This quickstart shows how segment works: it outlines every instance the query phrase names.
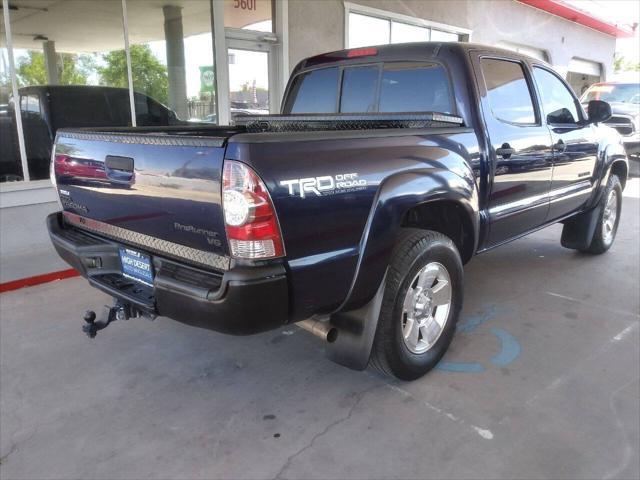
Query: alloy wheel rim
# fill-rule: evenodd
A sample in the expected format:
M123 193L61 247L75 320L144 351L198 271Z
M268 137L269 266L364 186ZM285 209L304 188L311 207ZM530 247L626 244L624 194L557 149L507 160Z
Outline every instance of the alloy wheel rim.
M610 243L613 239L615 232L616 223L618 211L618 199L616 190L611 190L608 195L603 214L602 221L602 230L603 238L606 243Z
M431 349L441 336L448 320L452 299L452 291L450 275L445 267L437 262L430 262L418 272L410 283L403 302L401 323L403 340L406 346L412 353L421 354Z

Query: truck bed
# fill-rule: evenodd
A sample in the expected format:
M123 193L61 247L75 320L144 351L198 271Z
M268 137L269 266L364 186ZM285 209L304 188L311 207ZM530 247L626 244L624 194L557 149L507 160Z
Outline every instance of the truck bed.
M246 159L262 175L273 196L277 181L274 172L286 179L282 152L291 150L291 144L311 134L328 147L337 141L331 137L337 134L346 136L335 146L353 144L362 133L380 130L413 136L419 130L439 135L447 134L443 130L461 131L462 118L434 113L394 113L357 115L273 115L243 118L243 124L234 126L196 125L152 127L114 127L83 129L63 129L58 132L54 160L55 174L66 221L77 227L117 240L126 241L147 251L172 257L201 267L217 269L226 265L229 253L222 210L221 181L224 158L237 158L237 145L230 149L228 141L235 136L239 138L251 137L257 143L272 140L276 134L280 160L267 160L274 145L263 151L264 161L258 166L256 156Z

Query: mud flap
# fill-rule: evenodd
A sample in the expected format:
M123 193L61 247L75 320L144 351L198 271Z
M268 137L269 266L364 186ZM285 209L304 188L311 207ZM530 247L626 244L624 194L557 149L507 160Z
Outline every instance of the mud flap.
M326 356L331 360L346 367L356 370L363 370L367 368L373 345L386 283L386 272L375 295L370 302L357 310L336 313L332 315L330 320L331 324L337 328L339 333L335 342L326 345Z
M566 248L578 250L584 250L588 249L591 243L598 225L602 210L602 206L600 204L588 211L567 219L564 223L561 239L561 245Z

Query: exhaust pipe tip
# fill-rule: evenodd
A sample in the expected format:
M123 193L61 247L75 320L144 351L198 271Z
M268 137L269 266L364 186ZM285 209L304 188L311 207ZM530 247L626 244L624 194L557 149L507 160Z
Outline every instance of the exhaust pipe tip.
M309 332L327 342L332 343L336 341L338 337L338 329L330 324L329 322L315 319L308 319L296 323L297 326Z
M338 337L338 329L334 327L331 327L328 331L326 335L326 340L328 343L332 343L336 341Z

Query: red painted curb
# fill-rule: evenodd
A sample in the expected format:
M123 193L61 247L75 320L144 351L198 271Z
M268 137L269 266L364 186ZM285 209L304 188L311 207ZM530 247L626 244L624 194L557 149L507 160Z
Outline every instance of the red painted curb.
M73 277L80 275L75 269L67 269L69 270L64 270L20 279L3 283L0 284L0 293L2 293L19 289L26 287L32 286Z

